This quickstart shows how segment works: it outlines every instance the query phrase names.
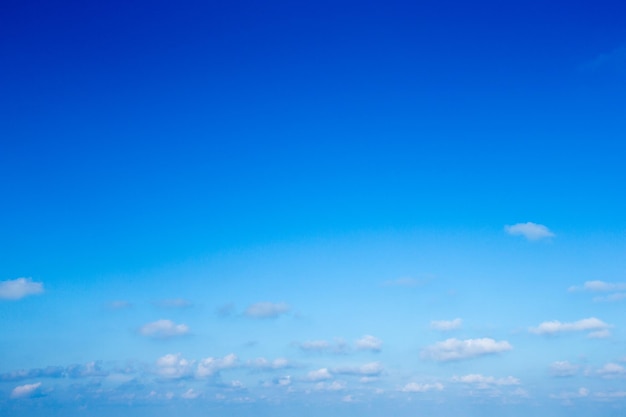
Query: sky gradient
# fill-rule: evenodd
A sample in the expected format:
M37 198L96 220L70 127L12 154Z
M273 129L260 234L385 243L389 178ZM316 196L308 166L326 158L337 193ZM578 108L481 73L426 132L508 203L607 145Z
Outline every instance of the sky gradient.
M626 5L619 1L423 1L419 2L329 1L302 2L270 1L99 2L10 0L0 16L0 413L4 416L294 416L528 416L622 416L626 409L626 74Z

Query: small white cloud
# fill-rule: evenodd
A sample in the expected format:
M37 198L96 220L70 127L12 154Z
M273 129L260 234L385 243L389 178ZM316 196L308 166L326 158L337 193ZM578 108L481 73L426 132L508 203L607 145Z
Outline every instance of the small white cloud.
M289 368L293 366L286 358L277 358L273 360L269 360L261 357L247 362L247 366L252 369L261 371L270 370L275 370Z
M28 398L32 397L36 395L42 383L38 382L33 384L27 384L15 387L11 392L10 397L14 399L24 398Z
M609 330L604 329L602 330L594 331L590 333L586 336L591 339L603 339L608 338L612 335L611 334Z
M195 390L190 388L185 392L182 395L181 393L181 398L186 399L196 399L200 394L196 391Z
M460 376L461 377L456 376L451 379L455 382L474 385L478 388L487 388L491 386L501 386L520 385L520 379L510 376L500 378L496 378L492 376L486 376L479 374L468 374L470 375Z
M332 374L331 374L327 368L321 368L321 369L308 372L306 380L311 381L315 381L313 382L328 380L333 378Z
M221 358L216 358L210 357L200 360L195 373L196 377L201 378L209 377L222 370L227 369L233 368L238 366L238 357L232 353Z
M461 328L462 324L462 319L457 318L452 320L439 320L431 321L430 326L433 329L441 331L448 331L457 329Z
M315 385L315 389L321 391L340 391L346 388L346 383L342 381L334 381L332 382L320 382L316 384Z
M530 332L541 335L551 335L564 332L587 331L595 331L589 334L589 337L595 338L608 337L609 334L607 329L611 327L610 325L594 317L591 317L574 322L566 323L558 321L549 321L541 323L540 325L529 329Z
M614 363L606 363L602 368L597 371L598 374L606 378L612 378L617 377L626 376L626 368L618 364Z
M245 311L245 315L252 318L275 318L288 312L290 308L287 304L282 302L278 303L266 302L259 302L249 306Z
M578 291L601 292L610 292L621 291L626 290L626 283L611 283L599 280L593 280L591 281L586 281L582 287L578 286L573 286L568 289L571 292Z
M344 395L346 396L342 397L342 402L351 403L355 402L353 395Z
M507 234L514 235L518 235L523 236L527 239L533 241L552 237L556 236L545 225L538 224L531 222L525 223L518 223L513 225L509 225L505 226L505 230Z
M440 383L426 384L421 384L414 382L412 382L405 385L400 391L405 392L414 393L431 391L435 390L437 391L441 391L444 389L444 385Z
M18 300L30 295L40 294L44 292L43 284L39 282L33 282L31 278L19 278L12 280L0 281L0 299L11 300Z
M384 370L383 365L379 362L371 362L360 366L344 367L340 367L333 370L332 373L337 374L349 375L366 376L372 377L381 375Z
M465 359L485 355L499 353L512 350L512 347L508 341L496 341L490 338L472 339L460 340L455 338L451 338L441 342L439 342L424 349L421 354L423 358L439 361L449 361Z
M366 335L356 341L355 345L357 350L368 350L372 351L377 352L381 351L383 343L381 339L371 335Z
M577 391L573 392L565 392L558 394L554 394L550 395L550 398L559 400L563 400L565 403L569 404L571 399L584 398L589 396L590 392L587 388L581 387Z
M160 338L169 338L178 336L182 336L189 333L189 327L184 324L176 324L170 320L165 320L161 319L151 323L146 324L139 329L140 334L147 337Z
M579 365L573 364L567 361L556 361L550 365L549 371L552 376L559 377L568 377L573 376L577 374L579 370Z

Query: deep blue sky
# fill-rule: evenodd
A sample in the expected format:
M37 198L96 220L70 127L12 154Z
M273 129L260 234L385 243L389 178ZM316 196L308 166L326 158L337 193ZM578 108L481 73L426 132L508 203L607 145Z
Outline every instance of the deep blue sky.
M188 350L192 360L234 352L241 358L235 335L248 331L260 357L286 357L301 364L303 373L342 365L289 357L294 340L375 337L387 343L378 363L388 366L379 408L391 415L410 378L390 370L429 361L419 358L431 341L403 346L404 320L391 327L396 311L406 319L415 313L426 330L432 320L462 319L477 326L459 339L471 340L492 335L497 341L546 320L574 321L596 317L613 326L612 347L597 351L594 367L617 363L626 353L619 329L619 295L610 304L582 297L585 282L601 280L605 290L620 295L625 280L626 171L626 5L619 1L422 1L418 2L328 1L54 2L5 0L0 18L0 282L43 283L43 294L0 303L0 358L0 372L103 360L155 362L158 357ZM75 406L52 381L33 378L5 384L0 377L0 408L17 414L46 405L70 412ZM181 347L143 341L138 328L159 318L188 324L193 334ZM570 358L546 358L526 389L537 404L558 404L561 379L548 379L545 369L552 363L568 361L583 376L583 365ZM236 316L258 301L276 303L276 329L227 321L216 309ZM521 313L486 311L478 307L502 294L498 307L510 306L520 293L534 299ZM504 226L530 222L548 228L537 242L503 232ZM457 376L491 371L432 369L428 393ZM204 334L193 323L202 316L213 319L215 353L198 348ZM193 306L187 309L158 311L159 300L181 298ZM14 387L42 382L36 395L10 399ZM123 318L102 307L121 300L134 307ZM79 344L75 354L54 352L70 339ZM540 361L541 346L529 344L526 358ZM441 301L454 292L467 294L467 303ZM297 385L289 410L304 406ZM526 288L530 282L542 283L559 294ZM378 319L366 313L372 303L385 312ZM316 324L308 336L300 321L304 316ZM415 296L392 291L408 283ZM262 344L262 334L275 334L274 343ZM338 392L356 398L349 383ZM150 373L133 377L147 386ZM106 404L94 400L93 416ZM67 319L65 333L52 331ZM72 311L85 308L83 321ZM205 403L209 394L195 387ZM79 339L86 325L91 336ZM247 380L254 401L260 398ZM587 389L584 381L569 390Z

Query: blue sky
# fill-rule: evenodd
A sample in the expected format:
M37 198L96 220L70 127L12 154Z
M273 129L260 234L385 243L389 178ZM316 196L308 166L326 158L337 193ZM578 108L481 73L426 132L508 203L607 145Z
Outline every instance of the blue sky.
M0 411L7 416L165 416L183 414L193 416L472 416L477 415L622 416L626 405L626 186L626 7L621 1L559 1L285 2L74 2L9 1L0 19Z

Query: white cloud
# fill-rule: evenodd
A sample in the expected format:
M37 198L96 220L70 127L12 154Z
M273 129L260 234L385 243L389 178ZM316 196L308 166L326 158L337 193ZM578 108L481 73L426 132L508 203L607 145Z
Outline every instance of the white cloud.
M181 393L181 398L188 399L196 399L200 394L194 390L190 388L185 392L182 395Z
M442 320L436 321L438 320L431 321L430 327L433 329L443 331L448 331L458 329L462 326L462 319L458 318L452 320L446 321L448 320Z
M330 379L334 378L327 368L321 368L321 369L308 372L306 380L311 381L316 381L314 382L321 381Z
M611 327L610 325L594 317L591 317L574 322L566 323L558 321L549 321L541 323L539 326L528 329L532 333L543 335L551 335L564 332L585 331L596 331L590 333L588 337L597 338L608 337L609 333L607 329Z
M333 370L332 372L336 374L352 375L365 376L379 376L385 370L380 362L371 362L369 363L355 367L340 367Z
M472 339L461 340L454 338L437 343L426 348L422 352L422 357L428 359L439 361L449 361L465 359L490 354L494 354L511 350L512 348L508 341L496 341L490 338Z
M553 394L549 397L553 399L563 400L567 404L569 404L571 399L588 397L590 393L589 389L582 387L577 390L578 391L572 392L565 392L558 394Z
M168 354L156 360L156 373L163 378L172 379L177 379L187 377L191 375L193 371L193 366L195 365L195 361L190 361L182 357L180 353Z
M41 384L40 382L32 384L27 384L15 387L11 392L10 397L14 399L24 398L28 398L34 396L37 392Z
M286 358L278 358L273 360L269 360L261 357L247 362L247 366L253 369L258 370L275 370L289 368L293 366Z
M602 330L595 331L588 333L587 337L591 339L603 339L607 338L611 336L611 334L609 330L604 329Z
M12 280L0 281L0 299L13 300L17 300L26 297L26 296L40 294L44 292L43 284L39 282L33 282L31 278L19 278Z
M474 385L478 388L487 388L491 386L502 386L519 385L520 383L519 379L511 376L500 378L496 378L492 376L486 376L479 374L468 374L470 375L460 376L461 377L456 376L452 378L453 381L462 383Z
M610 378L617 377L626 376L626 368L618 364L614 363L606 363L602 368L597 371L598 374L606 378Z
M549 366L550 374L557 377L568 377L573 376L577 374L579 369L579 365L573 364L567 361L556 361Z
M185 335L185 334L189 333L189 327L184 324L176 324L170 320L165 320L161 319L151 323L146 324L139 329L140 334L144 336L156 338L168 338Z
M526 223L518 223L513 225L509 225L505 226L505 230L507 234L514 235L519 235L523 236L527 239L533 241L556 236L545 226L531 222Z
M590 281L586 281L582 287L578 286L573 286L568 289L572 292L575 291L603 292L610 292L621 291L626 290L626 283L611 283L599 280L594 280Z
M291 308L285 303L259 302L249 306L245 311L245 315L252 318L275 318L279 316L288 312Z
M345 389L346 385L346 383L342 381L335 381L331 382L320 382L314 385L316 390L327 391L339 391Z
M383 342L382 340L371 335L366 335L356 341L355 345L358 350L369 350L377 352L381 351Z
M199 378L209 377L222 370L232 368L238 366L238 357L232 353L221 358L216 358L210 357L200 360L197 367L195 375Z
M440 383L426 384L422 384L411 382L412 383L407 383L404 387L400 389L400 391L413 393L420 392L425 392L434 390L438 391L442 391L444 389L444 385Z

